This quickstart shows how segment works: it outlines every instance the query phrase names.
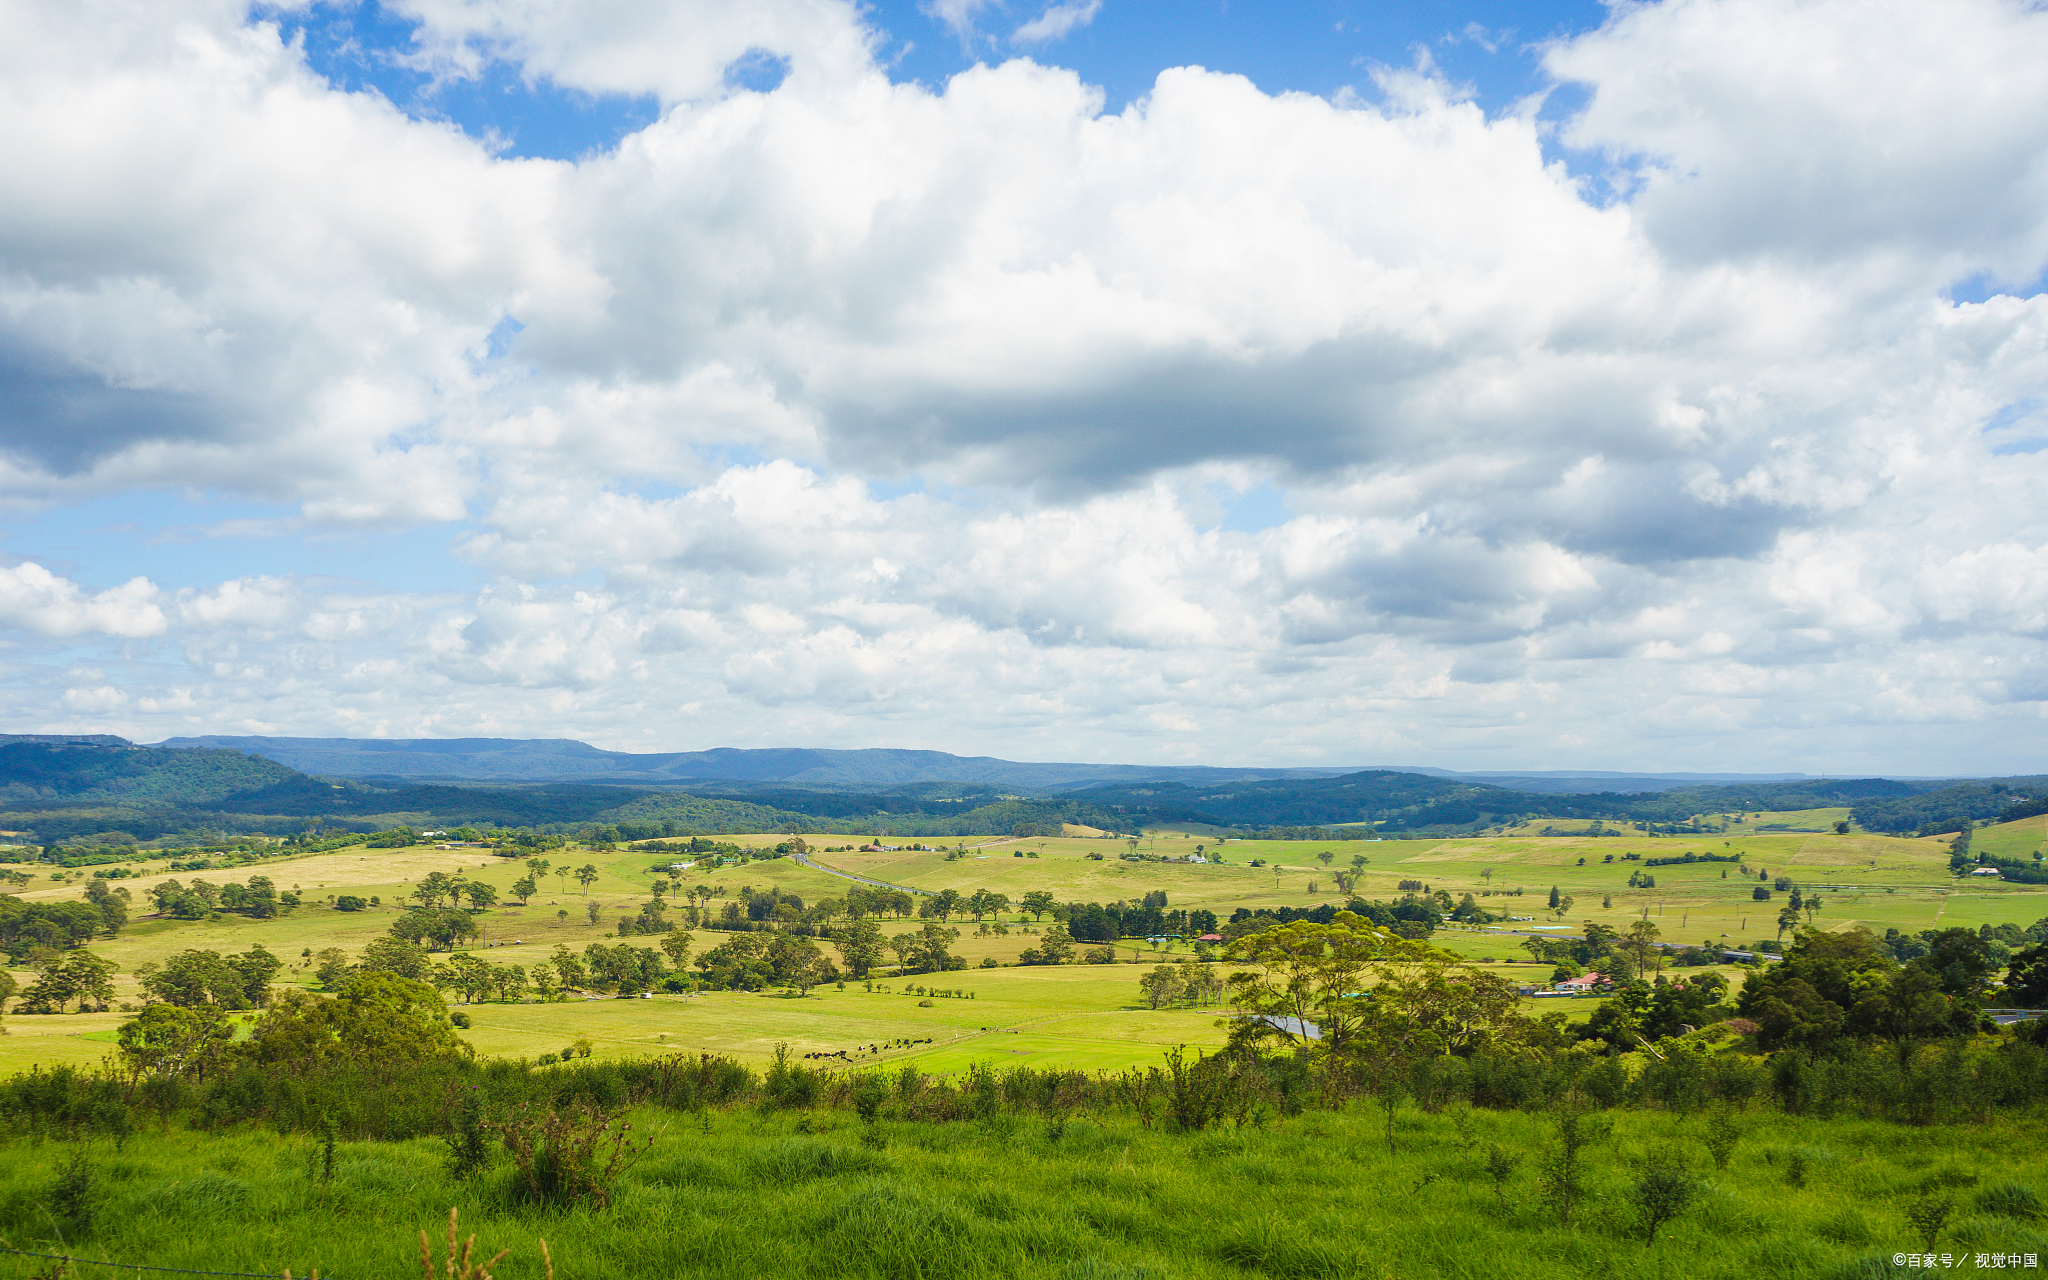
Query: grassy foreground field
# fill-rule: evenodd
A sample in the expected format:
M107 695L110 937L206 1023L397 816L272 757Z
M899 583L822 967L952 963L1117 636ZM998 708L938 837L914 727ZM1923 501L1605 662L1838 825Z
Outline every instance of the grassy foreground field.
M506 1156L466 1183L447 1175L441 1141L341 1143L326 1183L317 1142L250 1129L139 1135L127 1145L11 1142L0 1168L0 1236L13 1248L168 1267L365 1280L417 1272L422 1229L441 1251L451 1205L487 1256L508 1247L501 1280L539 1280L544 1237L560 1280L631 1276L876 1278L886 1280L1394 1277L1448 1280L1856 1278L1910 1273L1888 1260L1930 1246L1906 1215L1915 1204L1947 1197L1953 1206L1930 1245L1970 1268L1975 1253L2048 1254L2043 1223L2010 1215L2048 1182L2048 1157L2035 1124L1902 1128L1882 1123L1739 1113L1740 1138L1724 1171L1707 1158L1707 1117L1625 1111L1592 1118L1609 1131L1586 1150L1585 1197L1569 1224L1542 1197L1535 1168L1557 1137L1552 1119L1528 1112L1396 1113L1390 1146L1378 1111L1315 1112L1241 1129L1150 1130L1121 1115L1046 1116L1011 1110L952 1124L886 1118L865 1138L851 1112L637 1111L631 1120L653 1146L610 1185L611 1210L522 1208ZM1684 1212L1649 1238L1635 1190L1649 1156L1670 1153L1699 1184ZM81 1155L84 1187L72 1201L50 1194ZM1494 1147L1520 1160L1497 1186L1484 1167ZM91 1221L62 1230L54 1213L82 1198ZM0 1274L47 1274L48 1264L0 1257Z

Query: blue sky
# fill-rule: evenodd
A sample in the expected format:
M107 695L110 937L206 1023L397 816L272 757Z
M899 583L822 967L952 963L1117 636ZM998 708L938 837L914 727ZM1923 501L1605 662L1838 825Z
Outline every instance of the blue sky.
M115 15L33 6L0 55L0 543L0 707L20 730L571 737L619 748L917 745L1014 758L1949 774L2035 771L2047 701L2048 405L2048 12L1999 0L1662 0L1658 3L1168 3L1164 0L666 0L400 0L226 8L204 0L159 0Z
M1225 0L1105 0L1089 20L1054 40L1018 42L1013 34L1042 12L1042 6L985 4L970 11L964 24L946 22L939 6L914 0L887 0L867 6L868 21L881 37L877 54L893 78L937 87L968 66L1024 55L1073 70L1104 91L1106 108L1113 112L1149 92L1160 69L1192 65L1247 76L1267 93L1302 92L1328 97L1348 87L1371 93L1370 71L1377 66L1409 67L1424 55L1491 113L1510 109L1521 99L1548 87L1533 52L1542 42L1598 27L1607 10L1599 3L1446 0L1229 3ZM304 11L263 11L304 44L309 64L342 89L372 88L419 117L448 119L476 137L496 136L508 155L567 159L609 147L659 114L656 98L562 90L545 79L529 80L520 66L494 61L476 77L448 80L405 66L419 24L371 0L356 4L317 3ZM776 59L755 57L735 66L735 79L751 87L769 87L779 78Z

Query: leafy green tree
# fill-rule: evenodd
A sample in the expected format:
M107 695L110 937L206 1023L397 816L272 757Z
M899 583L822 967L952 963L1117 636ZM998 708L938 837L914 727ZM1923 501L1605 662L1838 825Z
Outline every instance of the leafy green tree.
M552 955L551 960L565 988L580 989L585 986L587 979L587 971L583 962L564 945L558 945Z
M2037 1009L2048 1007L2048 945L2040 945L2014 953L2008 967L2006 1001L2017 1007Z
M1076 952L1076 943L1066 928L1056 924L1041 935L1039 944L1035 949L1042 964L1059 965L1071 962Z
M210 950L188 950L171 956L155 969L142 977L141 986L153 999L181 1008L217 1007L224 1009L239 1009L248 1007L244 998L245 976L217 952Z
M462 887L462 895L467 898L472 910L480 911L496 904L498 893L494 886L478 881L468 881Z
M166 1003L147 1004L138 1016L119 1027L117 1043L121 1059L133 1080L183 1078L202 1079L232 1043L232 1032L222 1010L211 1006L188 1008Z
M314 958L314 975L323 987L331 989L338 985L350 972L349 960L346 952L339 948L330 946L321 950Z
M66 953L62 960L46 966L36 980L19 997L18 1011L43 1013L60 1012L69 1001L77 999L81 1012L104 1008L113 997L111 978L118 966L83 948Z
M1926 965L1938 978L1944 991L1953 996L1976 996L1982 992L1997 969L1997 960L1984 939L1976 930L1955 927L1941 930L1927 938L1930 950L1927 956L1912 963Z
M1042 920L1043 916L1055 907L1056 901L1052 892L1041 890L1026 892L1019 901L1023 909L1032 914L1034 921Z
M239 978L241 1007L248 1008L262 1007L269 1002L271 982L283 967L283 962L259 943L242 953L226 958L226 962Z
M431 965L428 953L416 943L397 937L375 938L364 947L358 967L361 972L388 972L415 981L422 981L427 978Z
M409 896L425 909L434 910L444 898L455 900L461 889L455 878L444 872L434 871L421 878Z
M529 899L537 890L537 885L533 876L529 875L516 880L510 885L510 890L513 895L519 898L521 906L527 905Z
M588 894L590 886L599 875L598 869L592 864L587 863L576 870L575 875L582 886L585 894Z
M477 937L478 927L468 912L454 909L431 910L419 909L407 913L392 924L389 931L393 937L415 944L431 944L434 949L447 950L457 942Z
M249 1042L239 1048L252 1063L277 1069L307 1071L344 1066L392 1079L430 1061L473 1058L475 1051L455 1034L443 1002L433 987L385 972L366 972L353 977L332 1000L291 992L255 1022Z
M1637 980L1642 980L1646 973L1654 971L1660 965L1661 951L1656 944L1661 932L1654 924L1645 919L1634 922L1630 928L1623 948L1634 962Z
M881 963L885 946L880 928L874 921L864 918L857 918L835 928L832 940L851 976L863 980L867 979L875 966Z
M950 945L960 937L959 930L928 922L922 928L917 936L918 946L915 956L915 964L926 972L938 972L957 967L949 950Z

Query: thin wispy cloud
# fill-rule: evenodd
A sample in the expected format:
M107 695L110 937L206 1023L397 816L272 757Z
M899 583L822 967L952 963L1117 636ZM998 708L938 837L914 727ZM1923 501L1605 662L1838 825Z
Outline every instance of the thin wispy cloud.
M1084 0L1079 3L1067 3L1052 5L1037 17L1019 26L1010 36L1011 44L1020 46L1041 45L1058 41L1092 22L1102 8L1102 0Z

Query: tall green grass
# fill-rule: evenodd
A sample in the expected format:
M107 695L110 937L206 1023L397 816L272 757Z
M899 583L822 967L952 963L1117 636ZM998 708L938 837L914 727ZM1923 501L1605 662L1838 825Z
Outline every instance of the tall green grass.
M899 1118L910 1106L894 1091L872 1126L846 1111L640 1108L630 1118L654 1145L614 1186L610 1211L522 1205L515 1171L501 1153L474 1179L453 1178L440 1138L340 1143L327 1182L318 1139L254 1126L138 1132L122 1142L15 1138L0 1158L0 1236L11 1247L154 1265L364 1279L412 1274L421 1228L438 1240L451 1205L489 1251L510 1246L503 1280L543 1275L537 1240L547 1238L562 1280L609 1276L874 1277L880 1280L1135 1280L1139 1277L1462 1277L1509 1280L1585 1275L1669 1279L1888 1275L1892 1254L1920 1249L1906 1208L1931 1195L1954 1203L1936 1252L2048 1253L2040 1196L2048 1186L2048 1150L2036 1120L1906 1128L1887 1122L1738 1111L1739 1137L1724 1171L1709 1158L1710 1114L1604 1112L1586 1153L1585 1200L1568 1226L1546 1202L1539 1176L1558 1129L1543 1111L1397 1110L1390 1155L1383 1115L1371 1103L1195 1133L1142 1125L1119 1113L996 1109L951 1124ZM1675 1156L1701 1184L1692 1205L1648 1243L1632 1189L1655 1153ZM1499 1199L1484 1167L1491 1146L1526 1154ZM83 1158L85 1188L69 1217L52 1193ZM25 1260L0 1257L0 1275L29 1274Z

